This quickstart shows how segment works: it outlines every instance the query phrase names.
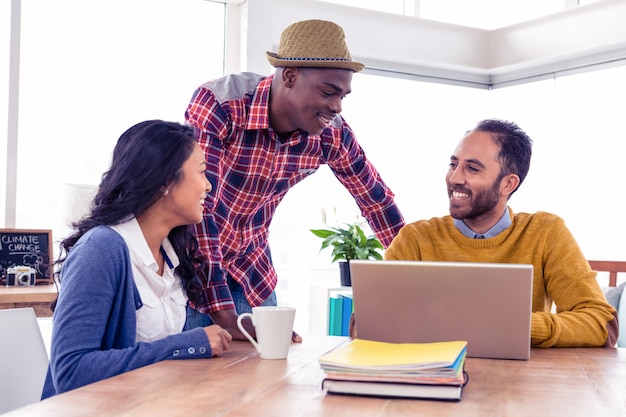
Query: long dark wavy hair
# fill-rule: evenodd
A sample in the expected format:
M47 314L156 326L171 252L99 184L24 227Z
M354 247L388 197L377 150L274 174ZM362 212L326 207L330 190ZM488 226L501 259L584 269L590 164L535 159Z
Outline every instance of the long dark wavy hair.
M191 155L197 142L195 130L189 126L178 123L159 120L149 120L134 125L121 135L115 147L110 168L104 173L97 193L91 203L90 212L77 222L73 223L74 233L60 242L61 254L55 263L60 267L75 244L89 230L100 225L116 225L141 215L162 196L165 189L181 179L181 169L184 163ZM184 288L190 298L194 299L201 289L201 284L197 276L197 271L206 266L206 260L198 250L198 242L188 226L177 226L169 232L168 237L180 261L176 271L181 276Z

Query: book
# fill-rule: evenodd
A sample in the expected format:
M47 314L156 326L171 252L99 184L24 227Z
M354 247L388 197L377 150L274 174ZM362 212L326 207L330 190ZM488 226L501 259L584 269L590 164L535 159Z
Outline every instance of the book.
M425 343L391 343L357 339L352 339L320 357L319 363L326 375L322 385L325 392L358 395L373 395L387 397L403 397L460 400L463 388L469 378L463 369L467 352L467 341L456 341Z
M323 368L331 367L345 369L370 370L381 370L390 369L394 370L403 369L415 370L420 369L444 368L452 366L466 351L467 341L457 341L422 343L390 343L354 338L332 350L321 357L319 361Z
M350 320L353 310L353 301L351 292L341 292L337 294L342 300L342 315L341 336L349 336L349 326Z
M463 385L447 385L404 383L382 382L373 382L342 380L334 380L329 378L325 378L322 383L322 387L325 392L335 394L357 395L396 398L413 398L457 401L461 400L462 396Z
M329 300L329 315L328 334L335 336L342 336L342 325L343 303L343 299L340 297L331 297Z

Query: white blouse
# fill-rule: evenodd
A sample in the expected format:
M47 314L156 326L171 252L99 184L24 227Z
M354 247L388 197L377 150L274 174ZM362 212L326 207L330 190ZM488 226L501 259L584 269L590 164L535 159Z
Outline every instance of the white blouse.
M179 264L179 260L171 244L167 238L163 240L161 248L165 259L163 275L157 275L158 265L148 246L137 220L133 218L127 222L111 227L123 237L129 249L134 279L140 295L143 305L136 313L137 317L137 323L136 342L148 342L160 339L172 334L176 334L182 332L186 319L186 306L188 299L182 285L182 280L174 271Z

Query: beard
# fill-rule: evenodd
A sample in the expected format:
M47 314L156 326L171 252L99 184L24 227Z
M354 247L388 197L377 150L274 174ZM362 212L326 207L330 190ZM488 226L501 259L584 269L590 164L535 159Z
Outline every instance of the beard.
M498 204L500 197L499 192L500 178L493 183L491 187L485 190L482 190L475 194L469 190L452 188L456 191L467 193L468 197L471 201L471 205L469 208L462 205L456 205L452 199L451 201L449 210L452 217L459 220L472 220L483 216L491 212Z

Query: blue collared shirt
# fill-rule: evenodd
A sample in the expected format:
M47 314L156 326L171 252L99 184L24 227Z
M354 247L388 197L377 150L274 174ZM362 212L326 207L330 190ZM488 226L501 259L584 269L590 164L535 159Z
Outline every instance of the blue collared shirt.
M506 229L511 225L511 221L508 206L503 215L497 223L493 227L483 234L479 235L466 225L462 220L458 219L454 219L454 224L466 237L471 238L491 238L496 236Z

